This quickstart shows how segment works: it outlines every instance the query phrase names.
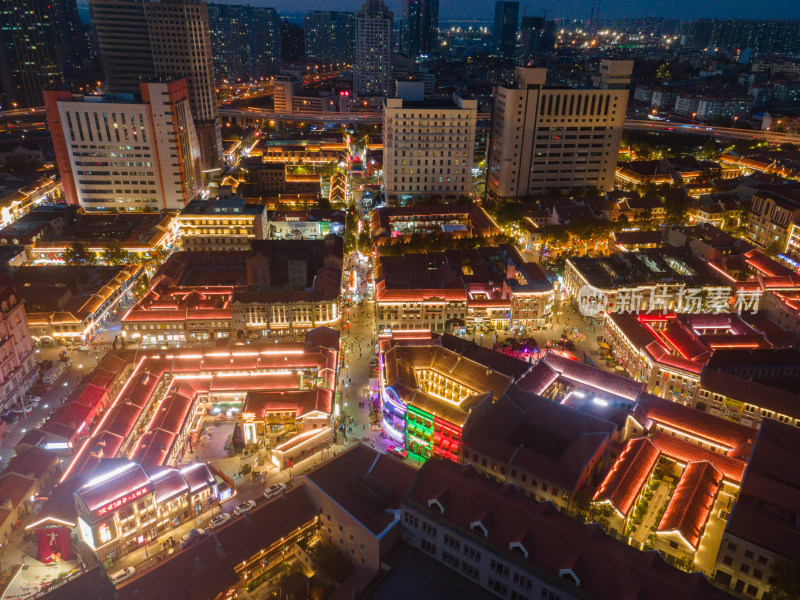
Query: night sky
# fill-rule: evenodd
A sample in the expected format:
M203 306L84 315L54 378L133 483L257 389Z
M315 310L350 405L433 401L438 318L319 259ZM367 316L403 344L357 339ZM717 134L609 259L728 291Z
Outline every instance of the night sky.
M751 0L601 0L601 18L655 16L667 15L672 18L688 19L699 17L723 17L764 19L771 18L800 19L800 0L762 0L755 2ZM298 16L310 10L356 10L364 0L214 0L222 3L273 6L284 16ZM527 15L541 14L546 9L548 17L556 18L560 17L588 19L591 8L591 0L546 0L530 1L520 0L521 7L528 6ZM493 18L494 0L440 0L440 20L476 19L489 21ZM400 14L401 0L388 0L388 4L398 18ZM78 0L79 6L87 4L85 0Z

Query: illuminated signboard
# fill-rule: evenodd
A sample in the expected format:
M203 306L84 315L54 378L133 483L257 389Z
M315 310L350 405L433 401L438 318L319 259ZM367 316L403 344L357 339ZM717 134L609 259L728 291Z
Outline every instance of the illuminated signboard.
M148 494L150 491L147 486L139 489L115 500L99 508L96 512L97 516L101 516L114 511L119 508L130 502Z
M84 520L79 517L78 520L79 529L81 534L82 539L88 544L90 548L95 549L94 540L91 527Z

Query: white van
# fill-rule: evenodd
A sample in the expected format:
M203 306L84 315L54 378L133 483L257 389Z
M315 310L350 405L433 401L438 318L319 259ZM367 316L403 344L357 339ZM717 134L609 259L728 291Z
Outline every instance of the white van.
M135 567L128 567L114 573L109 576L112 584L116 586L121 583L134 576L136 572Z

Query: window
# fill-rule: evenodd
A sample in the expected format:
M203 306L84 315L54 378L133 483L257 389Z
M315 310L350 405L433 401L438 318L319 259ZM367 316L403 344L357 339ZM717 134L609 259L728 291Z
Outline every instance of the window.
M543 586L540 596L541 600L562 600L561 596L544 587Z
M480 561L481 557L481 553L477 550L466 544L464 544L463 554L467 557L476 562Z
M435 545L427 540L423 539L420 541L420 545L423 550L435 556L437 549Z
M758 592L758 588L752 585L748 585L747 592L749 595L756 596Z
M490 590L494 591L499 594L504 596L508 594L508 589L506 585L499 581L498 581L491 577L489 577L488 582L488 586Z
M512 600L530 600L529 598L513 590L512 591L510 596Z
M745 574L749 574L750 570L750 569L749 565L743 563L740 567L740 571Z
M425 534L428 535L432 537L436 537L437 533L437 528L428 523L424 521L423 522L422 529Z
M753 551L749 550L745 550L745 554L744 552L746 558L751 559L755 556L754 555Z
M508 567L497 561L493 559L490 562L490 570L502 575L505 577L509 577L509 571Z
M679 546L677 542L673 540L672 539L669 543L670 548L674 549L678 549Z
M457 550L460 550L461 545L460 541L445 533L443 539L444 544L448 546Z
M753 577L756 579L760 579L763 577L763 573L761 570L755 569L754 569L753 573Z
M480 570L466 563L462 563L462 571L466 576L471 578L477 581L480 575Z
M459 567L460 561L457 557L453 555L448 552L443 550L442 555L442 561L446 564L452 567L457 568Z
M513 582L517 585L525 588L529 590L532 589L532 580L521 574L515 571L513 578Z
M727 555L723 557L723 564L730 566L733 564L733 558L730 556Z

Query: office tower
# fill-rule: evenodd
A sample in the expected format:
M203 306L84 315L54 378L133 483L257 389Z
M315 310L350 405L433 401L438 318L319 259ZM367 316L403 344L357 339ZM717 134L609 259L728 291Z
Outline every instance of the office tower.
M408 100L401 98L386 98L383 110L384 140L384 184L389 205L405 205L421 199L438 197L440 201L455 201L460 196L468 196L472 190L472 175L477 109L477 100L465 100L454 94L450 101L434 100L430 101Z
M283 61L292 64L301 64L305 62L304 47L304 31L302 27L284 18L281 22L281 49Z
M37 0L3 0L0 4L0 87L2 91L2 106L7 107L19 107L40 106L43 100L42 89L61 87L64 81L62 68L59 63L54 41L54 16L51 5Z
M523 17L521 22L520 31L520 39L521 43L520 52L520 57L523 65L532 60L536 55L554 52L556 39L556 29L554 21L545 21L543 17Z
M75 97L67 91L45 91L46 115L66 199L69 204L79 205L87 211L103 210L144 211L181 208L198 195L202 185L199 146L192 119L187 82L182 79L166 83L140 83L141 101L134 101L130 95L98 97Z
M566 190L593 186L608 191L612 189L628 96L632 61L601 60L600 75L594 78L594 89L545 88L546 69L516 67L517 88L496 87L493 91L494 100L487 172L487 189L494 197L524 196L543 192L553 188Z
M381 0L367 0L356 14L356 57L353 75L355 93L360 96L388 96L392 90L391 67L393 20L393 14Z
M89 59L89 52L88 41L85 35L85 27L79 17L76 0L54 0L49 4L54 9L54 31L55 44L66 80L80 76L82 68Z
M91 20L96 36L103 69L105 73L105 89L112 93L138 93L140 81L152 79L155 75L153 55L145 12L145 6L143 0L89 0Z
M713 32L714 22L710 19L700 19L691 21L688 43L689 47L701 49L706 48L710 45Z
M355 39L354 13L350 12L328 11L312 11L305 16L305 53L306 61L310 64L332 64L337 63L352 64Z
M495 12L493 32L493 49L496 54L502 58L509 59L513 56L515 52L518 23L519 2L515 1L506 1L500 0L495 3Z
M185 78L188 87L190 104L201 151L203 166L205 170L219 168L222 163L222 146L208 26L207 3L197 0L162 0L158 2L146 2L145 10L153 53L153 61L156 73L159 77L172 79Z
M230 81L245 81L267 77L280 71L281 62L280 31L280 20L277 12L271 8L221 4L208 4L208 20L214 72L217 79L226 79Z
M403 0L402 9L403 29L402 40L402 52L412 58L422 55L430 55L437 51L438 45L438 30L439 0Z

